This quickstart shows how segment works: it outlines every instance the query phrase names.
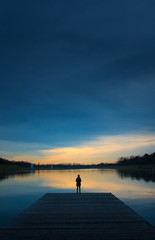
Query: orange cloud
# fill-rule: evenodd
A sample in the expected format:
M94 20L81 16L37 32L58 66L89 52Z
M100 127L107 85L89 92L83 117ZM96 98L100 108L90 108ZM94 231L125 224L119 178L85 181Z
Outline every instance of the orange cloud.
M85 142L78 146L72 147L68 147L58 148L46 150L41 150L38 152L38 156L17 156L15 160L25 160L33 162L56 163L54 164L61 163L88 163L111 162L115 162L119 157L124 156L128 156L136 154L141 154L145 153L147 148L152 146L153 148L155 145L155 136L147 135L118 135L116 136L103 136L99 137L92 141Z
M47 158L50 159L55 162L71 162L90 163L104 161L114 161L123 154L126 153L126 155L137 149L150 146L155 145L155 136L140 136L126 135L124 136L108 136L100 137L93 141L89 141L80 146L74 147L59 148L46 150L43 150L40 152L44 153Z

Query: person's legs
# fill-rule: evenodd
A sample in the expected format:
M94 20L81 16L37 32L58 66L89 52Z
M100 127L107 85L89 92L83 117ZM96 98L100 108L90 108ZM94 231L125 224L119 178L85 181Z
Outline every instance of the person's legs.
M81 193L80 186L81 185L77 185L77 193Z

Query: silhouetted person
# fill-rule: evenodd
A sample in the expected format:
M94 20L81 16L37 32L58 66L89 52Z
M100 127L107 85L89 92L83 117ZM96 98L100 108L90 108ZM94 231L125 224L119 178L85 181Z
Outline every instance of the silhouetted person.
M76 179L77 193L81 193L81 183L82 181L79 174Z

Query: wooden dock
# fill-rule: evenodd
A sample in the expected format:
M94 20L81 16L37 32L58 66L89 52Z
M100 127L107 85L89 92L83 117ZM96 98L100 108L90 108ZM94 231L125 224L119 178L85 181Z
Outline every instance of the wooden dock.
M127 240L155 240L155 228L147 222L121 201L110 193L92 193L76 194L72 193L64 194L47 193L19 215L5 228L0 228L0 239L3 240L39 240L43 239L44 240L48 239L53 240Z

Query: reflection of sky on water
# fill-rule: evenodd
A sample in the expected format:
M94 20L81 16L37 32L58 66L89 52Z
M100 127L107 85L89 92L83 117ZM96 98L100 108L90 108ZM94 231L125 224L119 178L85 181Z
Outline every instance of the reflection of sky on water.
M75 179L78 173L82 178L82 192L111 192L119 198L123 200L126 204L132 208L147 220L155 225L155 182L147 182L141 179L141 180L132 179L128 177L122 179L115 169L109 170L98 170L94 169L92 170L88 169L83 170L81 169L79 170L56 170L52 171L48 170L40 171L36 171L33 173L22 175L14 175L0 182L0 226L4 225L13 217L27 207L33 202L37 200L40 196L48 192L75 192Z

